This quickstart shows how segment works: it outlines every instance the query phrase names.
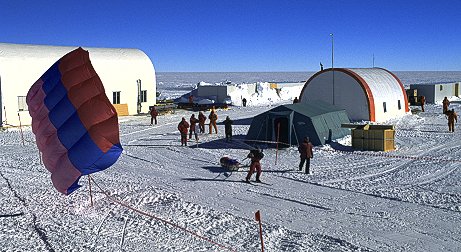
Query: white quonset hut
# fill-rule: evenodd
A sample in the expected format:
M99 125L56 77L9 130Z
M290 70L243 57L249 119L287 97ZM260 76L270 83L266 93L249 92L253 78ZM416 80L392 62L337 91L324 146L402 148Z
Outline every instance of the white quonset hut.
M386 120L404 115L409 110L406 93L403 85L396 75L385 69L379 68L358 68L354 69L338 68L331 68L315 73L305 84L300 95L300 102L302 103L311 101L320 100L336 106L345 109L349 117L353 121L367 121L382 122Z
M89 52L91 62L102 81L108 98L114 105L119 115L130 115L148 112L149 106L156 103L156 81L155 70L152 62L146 54L138 49L114 48L100 48L82 47ZM23 126L31 123L25 98L30 87L50 67L60 58L78 47L13 44L0 43L0 122L0 126L11 125L19 125L19 113Z

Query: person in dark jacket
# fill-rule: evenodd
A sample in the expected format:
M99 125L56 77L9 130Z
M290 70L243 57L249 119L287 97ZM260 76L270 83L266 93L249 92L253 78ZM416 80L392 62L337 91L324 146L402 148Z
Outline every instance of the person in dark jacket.
M310 142L308 137L305 137L303 142L298 148L300 155L299 171L301 171L303 167L304 163L306 163L305 169L305 173L308 174L310 174L310 159L313 158L313 146Z
M196 125L199 121L196 117L195 119L195 114L192 114L191 118L190 116L190 124L189 135L189 139L192 139L192 134L196 135L195 136L195 140L198 141L198 136L196 130Z
M223 121L223 123L225 126L225 131L226 141L229 142L232 140L232 128L233 120L230 119L229 116L227 116L225 121Z
M200 133L204 133L205 132L205 128L206 116L200 111L198 116L199 124L199 131Z
M244 99L243 97L242 102L243 107L246 107L247 101L245 97Z
M153 125L154 121L156 126L157 125L157 121L158 111L156 110L156 106L153 106L150 112L151 117L151 121L150 125Z
M251 150L249 154L248 153L247 158L250 158L251 162L249 171L246 177L246 182L249 183L250 183L250 179L252 175L256 170L257 173L255 182L259 182L260 184L260 178L262 171L260 161L264 156L264 155L261 150L257 149L253 150Z
M293 101L293 104L298 103L299 103L299 101L297 97L295 97Z
M425 112L425 108L424 107L426 102L425 97L426 96L420 96L420 100L421 108L422 112Z
M178 129L181 135L181 146L187 146L187 136L189 125L189 124L184 117L183 117L181 122L178 125Z

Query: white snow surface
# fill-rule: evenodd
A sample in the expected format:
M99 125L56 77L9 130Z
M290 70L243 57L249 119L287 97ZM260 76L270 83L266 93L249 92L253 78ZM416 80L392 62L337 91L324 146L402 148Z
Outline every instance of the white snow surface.
M33 134L28 126L23 129L25 141L23 146L19 129L0 132L0 237L1 251L260 251L259 227L253 215L257 210L261 211L264 244L266 251L461 251L461 170L460 130L450 134L440 105L426 105L426 112L402 117L389 122L395 125L397 150L388 152L351 151L349 136L327 145L315 147L311 167L313 174L307 175L298 171L299 156L296 147L280 150L264 149L262 181L268 184L243 183L248 167L232 172L220 167L219 160L225 154L245 164L249 146L242 141L254 116L274 106L232 107L228 110L217 110L220 122L227 116L234 120L234 139L229 144L223 140L224 125L218 125L218 134L201 134L199 142L190 141L188 147L180 147L177 125L182 117L190 118L191 111L177 110L175 114L160 116L156 126L149 126L150 118L146 116L119 117L123 153L117 162L107 170L93 174L92 192L94 205L90 205L89 189L87 176L80 178L81 188L67 197L59 193L52 186L49 172L41 165ZM114 202L104 192L129 207ZM187 230L180 229L161 220L168 221ZM452 104L455 110L460 111L460 104ZM132 209L157 217L144 216ZM190 233L195 233L207 239L198 238ZM221 244L227 248L215 245L211 241Z

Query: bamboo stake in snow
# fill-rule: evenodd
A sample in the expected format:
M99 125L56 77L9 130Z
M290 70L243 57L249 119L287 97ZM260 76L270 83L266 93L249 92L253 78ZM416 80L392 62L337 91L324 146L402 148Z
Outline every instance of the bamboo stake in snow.
M18 112L19 124L20 132L22 141L22 145L25 146L23 133L22 129L22 125L20 115Z
M93 207L92 191L91 188L91 179L89 174L88 176L89 187L89 191L90 197L91 207Z
M264 247L262 233L262 228L261 217L259 209L255 214L255 218L259 223L259 231L260 235L261 245L262 252L264 252Z

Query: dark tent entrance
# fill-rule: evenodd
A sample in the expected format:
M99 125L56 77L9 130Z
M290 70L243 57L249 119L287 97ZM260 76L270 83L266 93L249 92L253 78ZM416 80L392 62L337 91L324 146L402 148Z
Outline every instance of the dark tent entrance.
M272 137L277 141L283 143L289 143L287 144L281 144L284 145L289 146L290 138L289 140L290 132L290 126L289 119L285 117L275 117L273 121L274 133L276 134Z
M254 117L246 138L248 142L257 142L273 144L278 143L279 147L288 147L294 145L298 145L302 141L304 137L309 137L314 145L321 145L333 139L339 138L349 134L349 130L341 128L341 124L350 122L345 111L321 102L317 102L312 104L301 104L301 103L279 106Z

